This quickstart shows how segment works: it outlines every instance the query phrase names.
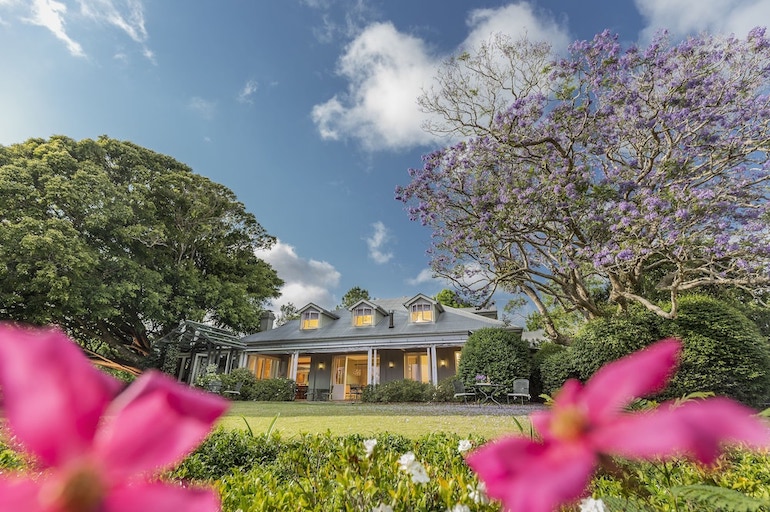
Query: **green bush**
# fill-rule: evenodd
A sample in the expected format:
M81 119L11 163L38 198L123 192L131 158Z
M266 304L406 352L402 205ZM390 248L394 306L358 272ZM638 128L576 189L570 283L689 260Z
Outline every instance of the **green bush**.
M670 384L658 398L676 398L694 392L703 391L731 397L752 406L757 406L767 401L770 393L770 347L754 323L729 303L710 297L694 295L680 298L677 319L665 320L645 311L635 311L626 316L591 320L580 330L571 347L578 375L584 381L603 365L640 349L662 338L675 337L683 341L683 353L680 365Z
M236 387L238 383L241 383L240 395L227 394L226 397L238 400L254 400L256 395L257 379L247 368L240 368L232 370L229 374L221 374L222 390L232 390Z
M250 385L251 389L247 390L248 396L250 400L261 401L291 401L295 399L296 387L295 381L289 379L280 378L276 379L270 379L256 380Z
M645 347L661 338L660 321L658 317L649 312L633 310L628 315L594 319L584 324L575 337L571 346L573 353L575 368L580 379L585 381L607 362L613 361Z
M456 374L445 378L440 381L436 387L433 399L434 402L449 402L454 400L455 389L453 383L460 379Z
M571 348L563 350L557 351L547 356L541 364L540 369L542 384L542 392L553 397L555 393L559 390L566 380L573 378L579 378Z
M484 328L471 333L462 350L458 371L459 378L468 386L474 384L476 375L483 375L489 378L491 382L505 386L511 390L515 378L529 378L531 358L528 343L522 340L520 334L497 328Z
M711 391L718 395L725 395L755 407L767 401L770 390L770 347L756 325L738 310L719 300L703 296L690 296L681 299L677 318L664 324L663 336L672 336L682 339L685 347L679 369L664 393L664 397L678 397L693 391Z
M169 478L188 480L209 480L218 479L234 472L241 472L248 471L256 466L274 461L278 457L280 447L279 438L262 435L254 435L246 431L234 430L230 431L219 428L207 437L202 444L169 474Z
M435 392L434 386L428 383L423 383L413 380L406 379L402 380L393 381L375 386L367 386L362 393L362 401L367 402L427 402L432 400Z
M543 381L541 368L544 361L549 357L559 352L567 350L565 346L550 342L544 342L534 354L532 358L531 373L529 378L530 382L530 392L533 401L538 401L541 394L546 393Z

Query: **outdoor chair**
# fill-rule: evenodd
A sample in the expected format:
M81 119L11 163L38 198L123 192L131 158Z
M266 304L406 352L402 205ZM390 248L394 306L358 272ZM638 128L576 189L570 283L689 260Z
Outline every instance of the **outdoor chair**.
M525 398L529 401L531 398L529 390L529 386L530 384L528 379L521 378L513 380L513 391L508 393L507 394L507 400L509 404L511 399L521 398L522 406Z
M453 383L455 393L452 397L457 398L463 397L465 403L467 403L469 397L473 398L474 402L476 399L476 395L475 391L467 391L462 381L460 380L454 380Z
M222 393L223 395L232 396L240 396L241 392L240 391L243 385L243 381L238 381L235 385L233 389L228 390L224 390Z

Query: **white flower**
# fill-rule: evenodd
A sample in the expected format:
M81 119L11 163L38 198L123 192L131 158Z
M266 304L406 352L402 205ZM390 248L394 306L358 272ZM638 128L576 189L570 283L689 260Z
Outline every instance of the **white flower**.
M401 456L399 460L400 469L408 472L411 474L413 483L428 483L430 479L425 469L420 462L417 462L413 452L408 452Z
M484 482L479 482L475 489L471 484L467 485L468 493L469 497L477 504L489 504L489 499L486 495L486 487Z
M363 441L364 446L367 458L368 456L369 458L372 454L374 449L377 444L377 440L375 439L369 439Z
M410 451L401 456L399 460L400 469L408 472L410 467L416 460L414 453Z
M460 440L458 444L458 449L457 447L458 452L463 453L471 449L473 445L472 444L470 440Z
M452 509L447 509L447 512L470 512L470 508L468 506L460 504L456 504Z
M380 502L378 506L373 508L371 512L393 512L393 508L391 506L381 503Z
M580 512L607 512L601 499L586 498L580 501Z

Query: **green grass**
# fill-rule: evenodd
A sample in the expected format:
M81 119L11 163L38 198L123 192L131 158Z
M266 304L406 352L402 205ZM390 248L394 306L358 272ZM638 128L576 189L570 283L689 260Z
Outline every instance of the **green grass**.
M525 416L514 417L511 408L504 407L451 404L382 404L315 402L233 402L232 407L219 423L227 429L245 429L247 423L254 433L266 433L275 419L273 430L281 433L282 437L289 437L303 433L313 434L330 432L334 435L360 434L365 436L383 432L397 433L413 439L432 432L454 433L463 436L471 434L490 439L509 433L519 433L517 422L529 426Z

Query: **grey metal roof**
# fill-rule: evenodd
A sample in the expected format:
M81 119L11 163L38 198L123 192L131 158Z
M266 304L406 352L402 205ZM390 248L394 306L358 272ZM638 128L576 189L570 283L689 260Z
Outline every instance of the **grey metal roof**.
M366 346L374 343L391 345L403 342L431 339L464 340L470 332L487 327L507 328L514 331L522 331L518 326L507 326L504 322L476 314L467 308L454 308L443 305L443 311L439 313L435 322L418 323L409 323L409 312L404 305L414 297L403 297L395 299L375 299L368 301L385 311L393 311L394 319L394 327L390 329L388 316L380 317L374 326L353 327L352 312L344 309L333 311L340 319L328 322L317 329L307 330L300 330L300 320L294 320L276 328L246 336L240 340L247 345L247 349L273 348L282 347L286 348L309 349L316 345L328 347L332 345L357 346Z

